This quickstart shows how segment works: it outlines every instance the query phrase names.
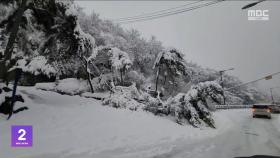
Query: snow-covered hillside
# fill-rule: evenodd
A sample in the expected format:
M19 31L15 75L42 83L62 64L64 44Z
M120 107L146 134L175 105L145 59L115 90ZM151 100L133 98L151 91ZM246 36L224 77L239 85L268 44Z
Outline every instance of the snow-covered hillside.
M1 115L0 126L0 149L1 157L10 158L15 157L20 158L29 157L27 158L36 157L48 158L55 157L64 157L68 158L81 157L85 158L90 157L108 157L151 157L162 154L167 153L172 150L176 143L183 141L190 143L207 138L214 137L230 129L232 122L221 111L214 114L218 129L207 128L201 129L177 124L167 118L156 116L150 113L142 111L132 111L125 109L116 109L101 105L101 102L93 99L74 96L61 95L53 92L38 90L33 87L19 87L19 91L25 99L25 103L18 103L15 105L19 107L24 105L29 107L29 110L20 113L15 115L8 121L6 121L4 115ZM10 148L10 125L33 125L33 148Z
M108 84L113 80L115 85L128 86L135 82L137 87L142 90L148 88L162 93L164 99L175 96L179 93L187 93L191 86L201 82L210 81L220 82L220 75L219 71L203 68L188 61L188 54L195 52L182 52L175 48L167 48L159 41L154 37L147 39L143 38L140 32L136 30L126 30L111 21L102 19L94 12L90 15L86 15L81 8L72 1L67 1L53 0L49 1L43 0L29 1L29 7L24 7L24 12L22 16L22 21L18 21L20 26L15 33L10 28L17 16L16 12L19 10L20 2L14 0L0 2L0 60L5 62L5 66L0 67L0 78L3 81L14 79L13 75L8 73L16 68L20 68L24 72L20 84L23 85L34 85L39 82L52 82L56 79L74 78L83 79L90 84L89 91L93 92L109 90ZM250 104L265 99L265 96L256 89L249 87L239 87L224 93L228 104ZM224 88L234 87L242 83L238 78L224 74L223 79L223 84ZM12 40L18 42L14 43L15 48L9 52L5 52L6 48L14 46ZM11 32L17 35L9 39ZM1 60L4 55L6 60Z

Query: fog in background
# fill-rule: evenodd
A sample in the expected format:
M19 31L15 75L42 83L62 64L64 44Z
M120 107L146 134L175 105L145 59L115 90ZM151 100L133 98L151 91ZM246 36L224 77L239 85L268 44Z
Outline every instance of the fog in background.
M129 29L134 28L140 31L145 38L149 38L153 35L166 46L172 46L177 48L184 52L187 60L194 62L204 67L208 67L218 70L234 67L236 70L227 73L238 77L245 82L260 78L272 73L280 71L280 2L274 1L269 1L261 3L250 9L265 9L269 10L270 21L247 21L247 10L241 10L242 7L252 1L245 2L239 1L230 1L228 2L223 2L210 6L184 13L153 20L128 24L121 24L122 27ZM115 19L147 13L179 6L189 3L191 1L76 1L77 4L84 8L84 10L88 15L93 11L99 14L102 19ZM257 82L259 86L263 91L268 93L270 87L280 87L280 75L274 77L270 80ZM280 88L274 89L275 95L279 101Z

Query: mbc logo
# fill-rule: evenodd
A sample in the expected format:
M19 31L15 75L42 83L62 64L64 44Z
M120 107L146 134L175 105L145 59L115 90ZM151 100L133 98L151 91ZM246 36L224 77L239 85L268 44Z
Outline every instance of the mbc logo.
M267 10L248 10L248 20L269 20L269 16L268 12L270 11Z

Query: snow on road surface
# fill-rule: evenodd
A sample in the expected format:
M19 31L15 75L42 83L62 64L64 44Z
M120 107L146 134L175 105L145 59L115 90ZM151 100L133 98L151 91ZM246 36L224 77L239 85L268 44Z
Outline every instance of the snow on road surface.
M158 156L158 157L189 158L195 157L196 158L228 158L258 155L280 156L280 117L276 115L273 115L271 120L263 118L252 118L250 110L244 110L241 109L237 110L228 110L224 111L233 123L230 130L221 134L217 137L204 139L194 143L190 144L184 143L180 144L176 147L169 153Z
M54 92L50 92L38 90L32 87L20 87L19 90L25 96L26 103L17 103L17 106L27 106L31 109L19 113L14 115L9 122L0 117L0 157L7 158L97 158L147 158L154 157L158 158L173 157L196 158L205 157L222 158L238 156L248 156L257 154L280 155L280 120L278 116L274 115L272 120L260 119L253 119L250 114L250 110L227 110L215 112L215 118L218 129L212 129L208 128L200 129L194 128L190 126L181 126L166 118L155 116L149 113L141 111L134 112L122 109L115 109L110 107L102 106L101 102L93 99L74 96L61 95ZM10 148L10 125L33 125L33 148Z

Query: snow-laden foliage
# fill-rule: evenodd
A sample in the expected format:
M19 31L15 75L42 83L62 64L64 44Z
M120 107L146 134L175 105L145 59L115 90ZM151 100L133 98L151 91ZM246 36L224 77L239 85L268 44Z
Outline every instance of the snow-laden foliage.
M16 38L17 42L14 46L12 57L12 61L5 61L9 63L8 68L13 67L15 62L18 67L18 61L21 62L25 60L27 64L40 58L41 60L43 55L46 61L43 67L50 68L50 70L46 70L31 71L36 75L40 73L48 76L50 71L56 76L73 76L79 74L86 73L83 69L83 64L79 58L94 58L94 53L95 41L93 37L87 33L83 32L77 20L78 8L73 2L72 0L68 1L52 0L37 0L35 1L28 1L29 5L25 9L23 17L24 20L21 21L19 30ZM0 27L3 33L3 38L0 39L1 43L1 49L6 47L8 36L11 30L9 29L16 15L5 12L5 15L1 16L1 18L5 18L9 20L2 20ZM11 1L8 3L1 3L1 7L8 8L16 12L18 8L13 7L13 2L17 5L18 1Z
M132 110L142 109L153 113L156 115L172 116L178 124L190 124L196 127L200 127L206 125L210 127L215 128L215 123L212 117L207 100L210 99L218 104L220 104L223 96L223 92L221 86L215 82L207 82L203 82L191 87L191 90L186 93L180 93L173 97L171 97L167 100L163 101L158 97L156 98L152 97L147 93L141 92L136 88L134 83L131 87L116 86L110 96L106 98L103 102L104 105L108 105L117 108L126 108Z
M26 59L19 59L14 67L13 67L9 70L11 71L16 68L20 68L23 72L29 72L35 75L44 74L50 77L50 76L54 76L55 73L56 75L56 70L49 64L47 62L46 58L43 56L37 56L33 58L32 59L32 60L28 62Z
M117 70L125 69L129 69L131 67L132 63L132 62L129 57L127 53L115 47L113 49L112 47L110 51L109 51L111 54L110 60L112 64L112 67Z
M152 106L147 106L145 109L152 112L156 114L161 114L170 115L175 117L177 123L182 124L188 122L192 125L196 127L201 127L204 123L211 127L215 128L215 124L208 106L207 99L210 99L219 104L223 96L223 92L221 86L215 82L206 81L208 82L203 82L191 87L191 89L186 93L180 93L175 96L170 98L166 101L160 104Z
M117 86L112 90L114 91L107 99L106 97L103 101L103 104L106 105L117 108L126 108L132 110L136 110L140 108L140 109L144 107L144 104L138 102L137 100L139 100L141 96L138 90L135 85L135 84L132 85L128 87L118 86Z
M191 72L186 64L186 62L183 57L184 57L183 54L176 49L174 48L169 48L164 51L160 52L155 60L155 62L153 68L157 70L156 77L156 90L161 90L166 96L175 95L178 93L178 90L186 88L187 83L190 81L190 76Z
M184 55L175 48L169 48L159 53L156 59L155 58L154 68L162 64L166 64L170 65L171 68L175 70L175 73L186 73L179 67L181 66L185 67L185 62L183 58ZM180 71L182 72L179 72Z
M114 79L113 80L114 76L111 74L101 74L101 75L92 79L91 81L93 85L94 90L97 91L109 91L112 87L111 88L111 83Z

